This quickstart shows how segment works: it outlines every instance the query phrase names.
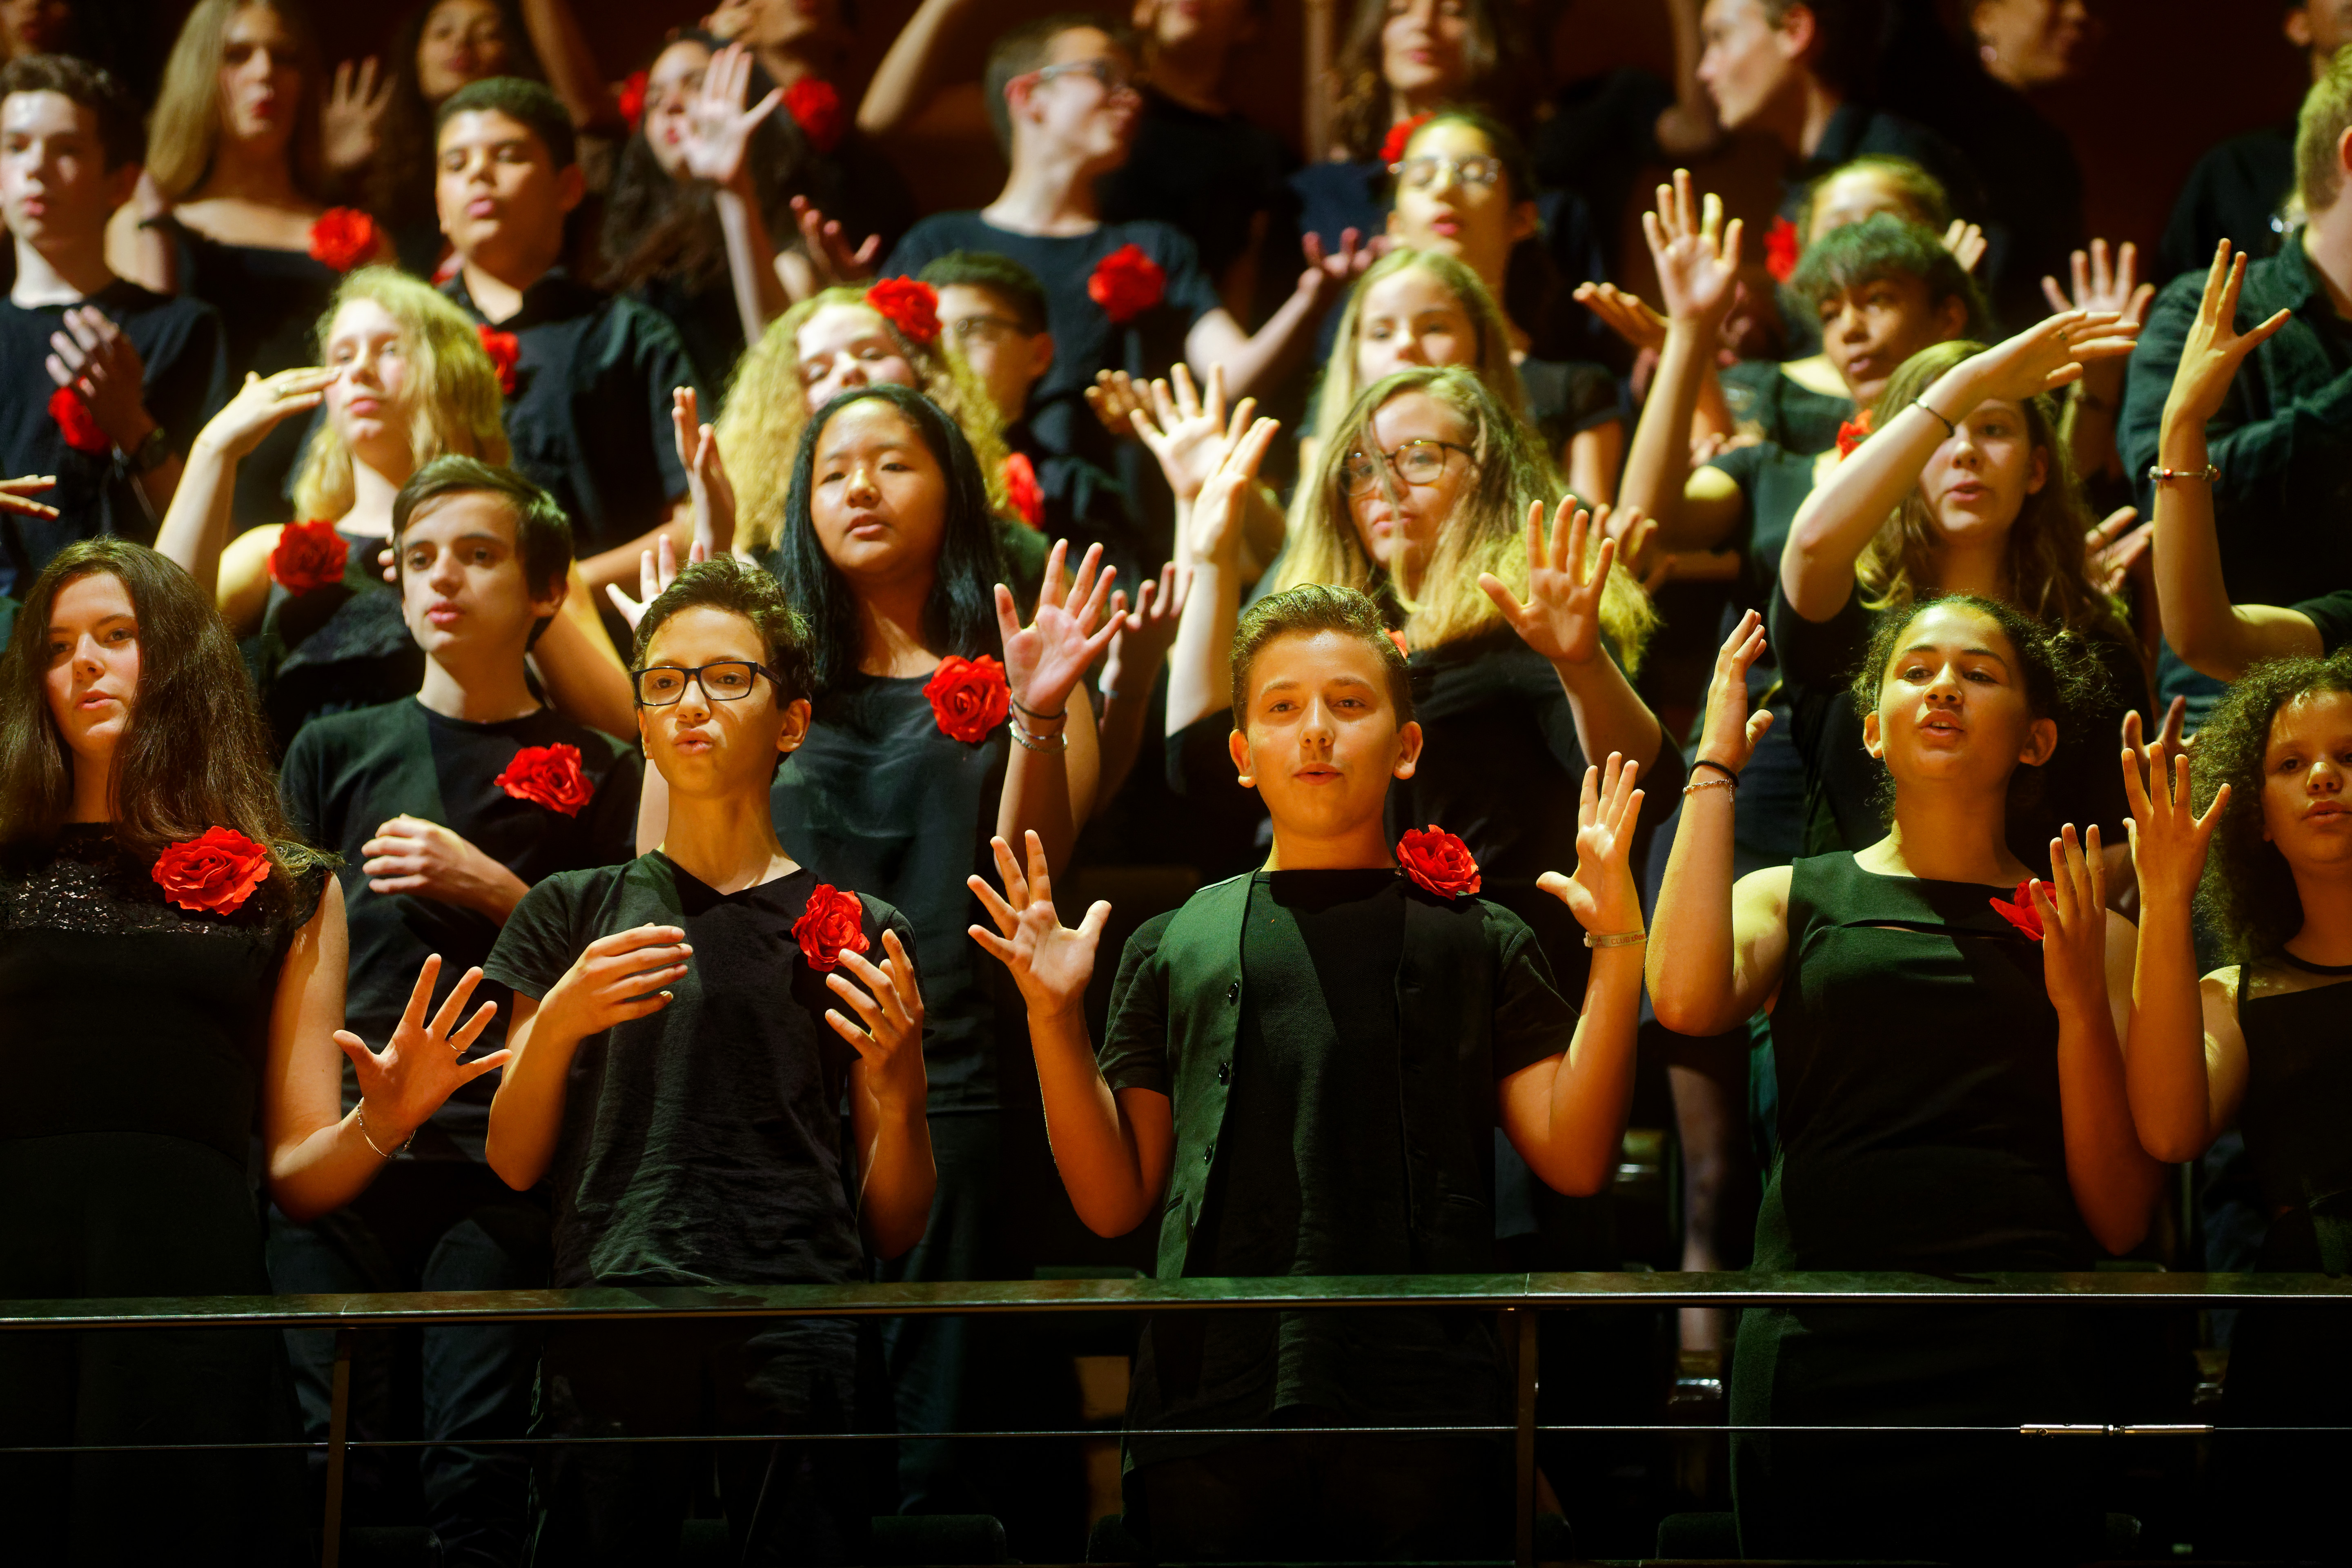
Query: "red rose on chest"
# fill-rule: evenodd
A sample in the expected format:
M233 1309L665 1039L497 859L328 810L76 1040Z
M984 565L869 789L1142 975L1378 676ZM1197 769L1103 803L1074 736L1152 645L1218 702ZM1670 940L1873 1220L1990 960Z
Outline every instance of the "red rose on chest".
M839 144L848 126L839 91L828 81L805 76L786 89L783 107L810 143L821 153L831 153Z
M843 952L866 952L870 944L863 930L863 902L854 892L820 883L811 893L803 914L793 923L793 933L811 968L826 973L837 968Z
M992 656L970 660L953 655L943 659L924 689L940 731L967 744L982 742L1009 717L1011 699L1003 664Z
M1433 118L1432 114L1424 112L1396 122L1388 131L1379 153L1379 162L1384 167L1394 164L1402 159L1413 135Z
M584 776L580 750L565 742L521 748L494 782L510 797L530 802L573 817L593 797L594 784Z
M311 258L340 272L349 272L374 258L383 241L383 231L369 214L358 208L334 207L320 216L310 227L308 250Z
M1115 323L1123 324L1158 304L1163 297L1166 280L1163 269L1138 246L1130 243L1101 258L1087 280L1087 294Z
M271 863L267 847L233 829L215 826L194 839L169 846L159 858L151 873L169 901L191 911L226 914L240 908L270 873Z
M1450 899L1479 892L1481 886L1480 869L1465 843L1458 837L1433 825L1425 830L1407 830L1395 850L1399 866L1415 882L1433 893Z
M1764 244L1766 268L1776 281L1786 282L1796 269L1802 247L1800 237L1793 224L1784 216L1776 218L1765 236Z
M347 545L331 521L312 520L284 524L268 562L270 578L291 595L299 595L342 580L347 558Z
M99 425L81 398L71 387L60 386L55 390L48 400L47 411L59 428L67 446L74 451L93 455L104 454L111 449L113 443Z
M517 374L520 354L520 346L517 334L496 330L485 323L478 323L478 331L483 349L490 360L503 395L512 397L517 388Z
M1003 479L1007 503L1023 522L1032 530L1042 530L1045 519L1043 492L1032 462L1025 454L1016 452L1008 455L1003 466Z
M2043 940L2044 932L2040 914L2032 899L2030 889L2037 884L2032 879L2018 884L2010 901L1993 898L1988 901L1996 912L2029 937L2037 942ZM2044 880L2038 883L2046 897L2054 902L2055 883Z
M909 342L928 346L938 339L941 330L937 312L937 293L931 285L903 276L878 280L865 292L865 302L889 321Z

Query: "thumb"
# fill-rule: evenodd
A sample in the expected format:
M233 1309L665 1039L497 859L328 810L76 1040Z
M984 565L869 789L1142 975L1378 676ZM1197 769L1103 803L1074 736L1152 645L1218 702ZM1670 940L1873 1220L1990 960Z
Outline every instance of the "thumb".
M382 1065L375 1054L360 1037L347 1030L337 1030L333 1037L335 1042L352 1062L356 1069L364 1075L372 1075Z
M1481 573L1477 584L1496 605L1507 619L1516 624L1524 613L1523 606L1507 584L1491 573Z

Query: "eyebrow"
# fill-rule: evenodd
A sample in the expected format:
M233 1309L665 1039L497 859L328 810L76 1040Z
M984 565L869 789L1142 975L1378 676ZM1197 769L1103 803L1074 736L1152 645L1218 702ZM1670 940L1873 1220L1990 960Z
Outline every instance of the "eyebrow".
M117 622L127 621L135 622L135 612L112 612L100 617L90 624L90 630L106 626ZM54 620L48 626L48 636L54 637L70 634L68 629L60 627Z
M859 449L851 446L845 446L820 452L819 462L828 464L841 461L845 458L857 455ZM890 438L873 449L873 454L877 457L903 453L910 449L910 443Z
M1958 650L1962 657L1978 657L1990 658L2007 668L2009 661L1996 651L1987 647L1965 647ZM1905 654L1933 653L1941 651L1939 645L1923 642L1910 645L1903 650Z

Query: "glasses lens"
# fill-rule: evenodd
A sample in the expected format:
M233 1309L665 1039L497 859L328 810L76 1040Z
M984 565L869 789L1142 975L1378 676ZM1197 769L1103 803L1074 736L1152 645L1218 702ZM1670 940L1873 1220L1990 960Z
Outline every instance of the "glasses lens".
M1466 184L1486 186L1496 184L1500 174L1499 161L1492 157L1474 157L1463 162L1459 166L1459 176Z
M1445 466L1446 449L1434 442L1415 441L1406 445L1398 455L1398 465L1402 477L1410 483L1425 484L1434 481L1442 473Z
M1399 166L1399 177L1405 185L1415 190L1426 189L1436 182L1442 160L1428 154L1403 159Z
M744 697L752 687L754 672L751 666L744 663L726 662L705 667L699 675L705 689L715 700L732 700Z
M640 701L647 705L665 705L677 701L684 689L685 679L682 672L673 668L657 668L640 671L636 683Z
M1349 494L1357 495L1367 493L1377 488L1380 469L1377 459L1360 453L1350 455L1344 463L1341 471L1344 484Z

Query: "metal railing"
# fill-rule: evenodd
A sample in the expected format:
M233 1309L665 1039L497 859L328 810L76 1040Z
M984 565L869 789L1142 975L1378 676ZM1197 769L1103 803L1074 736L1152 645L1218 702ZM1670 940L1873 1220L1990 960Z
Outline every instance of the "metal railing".
M345 1459L352 1447L446 1447L449 1440L353 1441L348 1434L352 1338L363 1331L474 1323L650 1322L738 1319L1264 1310L1482 1309L1504 1314L1507 1347L1515 1354L1513 1425L1479 1430L1511 1433L1517 1563L1533 1563L1538 1433L1653 1431L1654 1425L1538 1425L1538 1325L1539 1313L1607 1307L2095 1307L2190 1310L2352 1303L2352 1277L2293 1274L2208 1275L2127 1272L1954 1276L1874 1273L1752 1274L1748 1273L1589 1273L1181 1279L1076 1279L720 1288L608 1288L561 1290L0 1301L0 1332L274 1328L333 1331L338 1335L329 1426L322 1563L338 1568ZM2212 1430L2202 1424L2046 1425L1933 1428L2039 1436L2195 1436ZM153 1446L194 1448L320 1447L306 1443ZM1078 1436L1026 1430L1017 1434L923 1434L924 1437ZM515 1438L513 1444L647 1440Z

